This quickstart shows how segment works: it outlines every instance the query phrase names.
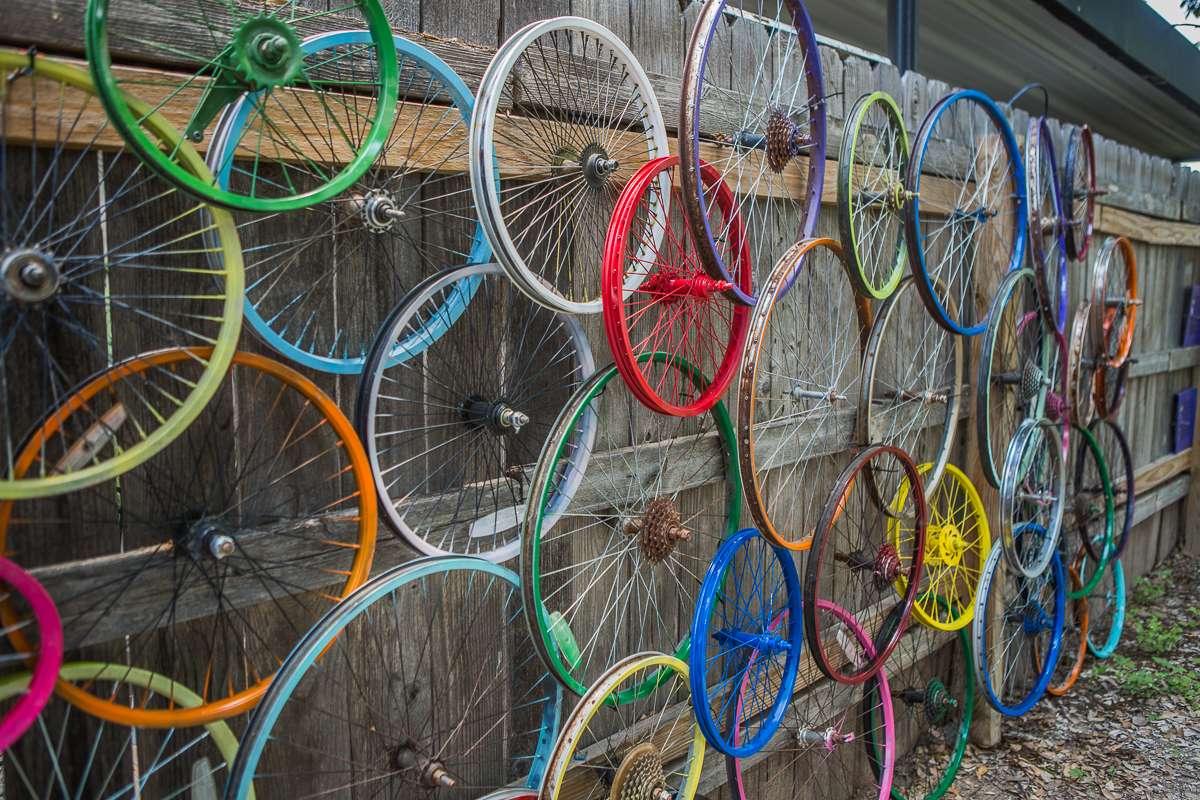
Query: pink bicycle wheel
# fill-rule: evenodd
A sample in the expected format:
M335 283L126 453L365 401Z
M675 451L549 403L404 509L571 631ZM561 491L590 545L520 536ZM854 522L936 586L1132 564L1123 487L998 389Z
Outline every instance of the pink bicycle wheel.
M3 586L3 593L0 597L0 616L6 629L9 652L2 657L8 663L17 662L32 673L28 689L17 697L11 706L0 712L0 751L7 750L34 722L52 694L63 659L63 634L58 612L50 596L37 580L11 561L0 557L0 582Z

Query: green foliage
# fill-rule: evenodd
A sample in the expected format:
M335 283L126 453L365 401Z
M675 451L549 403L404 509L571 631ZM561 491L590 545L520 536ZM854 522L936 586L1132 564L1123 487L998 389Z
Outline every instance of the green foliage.
M1169 696L1176 699L1181 699L1193 707L1200 708L1200 663L1200 658L1193 658L1190 665L1158 657L1153 658L1154 669L1148 665L1139 665L1128 657L1116 654L1109 659L1096 665L1094 673L1098 676L1108 676L1114 679L1123 690L1135 697Z
M1167 590L1176 586L1171 579L1172 569L1164 569L1136 580L1133 595L1133 600L1136 605L1147 605L1157 601L1165 594Z
M1195 627L1195 622L1174 622L1167 626L1162 623L1162 612L1153 612L1146 621L1138 620L1134 621L1133 625L1136 635L1138 648L1145 653L1153 655L1167 653L1177 648L1183 637L1185 627Z

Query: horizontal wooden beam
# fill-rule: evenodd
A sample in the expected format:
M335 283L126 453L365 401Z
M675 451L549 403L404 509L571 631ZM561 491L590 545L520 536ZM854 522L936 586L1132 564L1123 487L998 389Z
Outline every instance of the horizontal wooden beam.
M1149 353L1140 353L1134 356L1134 360L1129 367L1129 378L1136 378L1200 366L1200 345L1195 346L1183 347Z
M1149 518L1187 496L1191 485L1191 474L1182 474L1159 486L1144 496L1137 496L1133 520L1135 525Z
M1094 221L1094 227L1096 231L1158 245L1200 247L1200 225L1176 221L1159 219L1110 206L1097 205Z
M1136 471L1135 476L1135 493L1139 499L1143 493L1148 492L1179 474L1190 469L1191 452L1193 448L1189 447L1181 452L1164 457Z

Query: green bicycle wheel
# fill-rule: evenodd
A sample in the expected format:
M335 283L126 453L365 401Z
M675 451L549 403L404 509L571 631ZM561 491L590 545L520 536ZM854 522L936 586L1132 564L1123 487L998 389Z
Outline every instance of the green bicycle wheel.
M1113 532L1114 522L1114 496L1107 465L1097 442L1089 428L1076 428L1072 440L1079 443L1075 448L1073 469L1069 472L1071 483L1068 494L1072 518L1067 525L1068 532L1072 527L1077 531L1093 567L1087 575L1080 573L1081 587L1073 591L1068 588L1067 597L1073 599L1089 596L1099 582L1114 552Z

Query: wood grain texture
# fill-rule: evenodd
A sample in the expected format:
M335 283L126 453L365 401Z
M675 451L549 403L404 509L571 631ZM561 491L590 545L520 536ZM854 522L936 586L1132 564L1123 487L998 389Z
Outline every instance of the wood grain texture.
M1094 228L1098 232L1121 236L1152 244L1168 245L1182 247L1200 247L1200 224L1196 224L1159 219L1110 206L1097 205L1094 224Z

